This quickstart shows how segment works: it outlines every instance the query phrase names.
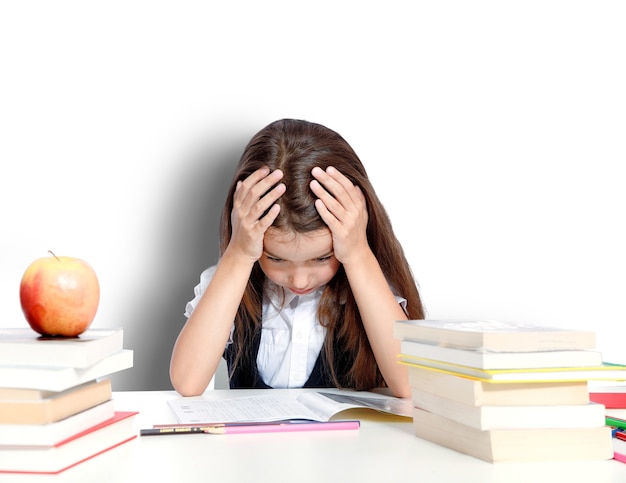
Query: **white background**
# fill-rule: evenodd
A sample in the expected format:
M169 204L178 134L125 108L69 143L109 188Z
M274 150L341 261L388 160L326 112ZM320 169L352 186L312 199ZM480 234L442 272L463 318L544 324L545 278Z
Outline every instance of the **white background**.
M245 143L259 129L277 118L296 117L322 123L342 134L360 155L405 247L431 318L489 318L593 329L606 360L626 363L621 336L626 319L626 255L624 165L626 150L626 3L619 1L315 1L45 1L0 2L0 327L25 326L18 295L19 281L28 264L48 251L85 258L95 269L101 282L101 305L92 327L124 327L126 348L135 350L135 368L114 376L114 389L170 389L168 370L171 347L184 321L183 310L202 269L216 261L218 220L226 188Z

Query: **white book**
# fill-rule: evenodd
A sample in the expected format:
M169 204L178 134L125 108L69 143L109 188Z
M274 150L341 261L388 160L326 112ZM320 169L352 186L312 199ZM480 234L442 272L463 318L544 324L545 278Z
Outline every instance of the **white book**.
M0 473L16 473L57 474L133 439L137 436L132 422L137 412L115 412L114 417L77 434L53 446L19 446L3 447L0 451Z
M133 367L133 350L122 350L105 358L93 365L83 369L68 367L32 366L0 366L0 387L11 388L32 388L51 391L60 391Z
M413 426L417 437L489 462L534 462L610 460L613 456L611 429L607 426L583 428L513 429L480 430L415 407L413 415Z
M0 365L16 365L85 368L91 366L105 357L123 349L123 329L89 329L77 337L48 337L40 335L29 327L24 328L0 328Z
M602 353L598 351L583 350L548 351L526 352L497 352L481 350L466 350L406 340L402 340L401 345L401 353L416 357L483 369L506 369L560 367L579 367L596 366L602 364Z
M603 405L594 403L572 405L564 404L559 405L481 406L475 406L463 403L427 392L416 388L412 388L412 400L414 407L442 416L457 422L480 430L509 429L587 428L605 426L605 409Z
M508 352L523 352L553 350L572 350L595 349L595 332L558 327L543 326L520 322L510 322L489 320L399 320L394 322L394 337L400 340L404 339L466 349L479 349Z
M73 436L114 416L114 401L110 400L56 422L45 424L0 424L0 452L3 446L53 446Z

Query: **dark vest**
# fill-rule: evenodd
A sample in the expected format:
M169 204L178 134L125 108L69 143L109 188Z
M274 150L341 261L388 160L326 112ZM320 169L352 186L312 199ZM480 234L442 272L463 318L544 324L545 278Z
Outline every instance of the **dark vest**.
M249 362L245 366L240 363L234 374L230 375L235 354L233 349L232 344L227 347L224 354L228 369L230 386L231 389L245 389L249 388L262 389L272 389L263 380L258 371L256 360L260 345L261 331L258 331L253 341L252 352L253 356ZM312 388L332 388L336 387L329 371L324 349L323 347L317 359L311 374L303 387ZM346 355L345 351L339 351L337 342L335 345L335 369L340 382L346 379L345 375L351 364Z

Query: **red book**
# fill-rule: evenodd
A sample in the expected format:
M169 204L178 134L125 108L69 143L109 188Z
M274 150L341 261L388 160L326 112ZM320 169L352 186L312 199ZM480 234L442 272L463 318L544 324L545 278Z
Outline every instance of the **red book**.
M589 399L594 402L602 404L608 409L626 409L626 388L620 387L609 388L592 388L589 393Z
M133 426L133 420L137 412L116 412L114 417L78 433L52 446L0 446L0 473L20 473L57 474L116 447L137 437L137 434Z

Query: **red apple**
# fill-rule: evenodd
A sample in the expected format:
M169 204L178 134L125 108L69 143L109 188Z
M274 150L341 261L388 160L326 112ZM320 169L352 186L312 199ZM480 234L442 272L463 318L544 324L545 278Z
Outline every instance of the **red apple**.
M100 291L98 279L94 270L87 262L78 258L63 256L58 257L50 252L53 256L36 259L27 268L20 282L20 300L22 309L27 321L33 330L43 335L74 337L84 332L91 324L95 316L99 303Z

